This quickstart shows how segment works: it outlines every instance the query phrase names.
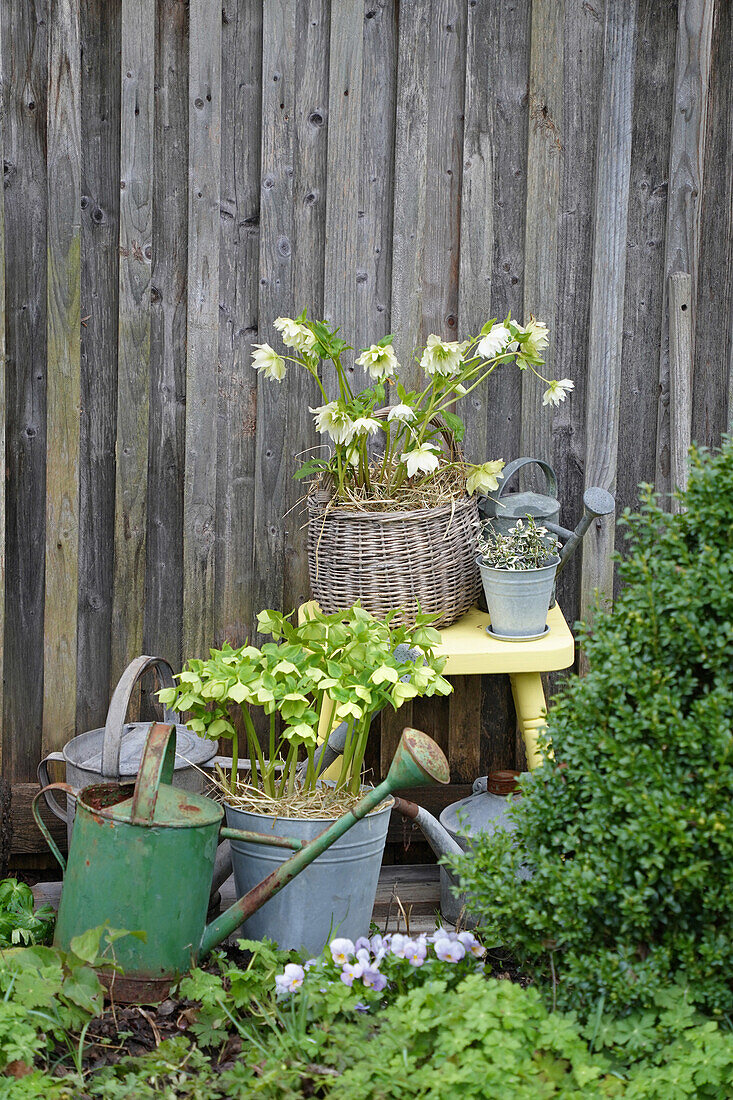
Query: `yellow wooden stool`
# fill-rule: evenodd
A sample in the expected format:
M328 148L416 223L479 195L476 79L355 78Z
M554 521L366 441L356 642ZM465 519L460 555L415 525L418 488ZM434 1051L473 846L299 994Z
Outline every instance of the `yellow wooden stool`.
M542 762L537 743L539 731L545 726L547 711L541 673L569 668L573 664L575 652L573 636L559 607L555 605L548 613L547 623L549 628L547 634L537 640L521 642L508 642L493 638L486 630L489 623L489 614L474 608L455 623L441 631L441 643L435 647L435 654L446 659L444 676L496 674L509 674L518 721L524 740L528 766L531 771ZM308 615L309 609L317 610L317 603L312 601L299 607L299 619L301 623ZM322 738L327 730L319 730Z

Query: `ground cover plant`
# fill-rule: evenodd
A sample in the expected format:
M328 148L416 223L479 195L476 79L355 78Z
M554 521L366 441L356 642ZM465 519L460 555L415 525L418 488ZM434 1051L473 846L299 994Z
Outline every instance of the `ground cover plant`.
M630 550L618 567L622 590L612 611L599 611L580 636L591 670L584 678L570 680L549 713L547 733L554 755L522 782L523 796L514 810L516 832L481 839L458 864L464 885L491 941L508 945L536 981L550 984L557 1004L590 1015L600 1007L618 1014L649 1006L673 983L684 989L689 1000L722 1019L733 1014L733 797L733 442L728 437L718 452L692 451L689 487L682 497L683 513L672 515L662 509L647 486L639 515L623 515ZM520 880L520 867L532 872Z

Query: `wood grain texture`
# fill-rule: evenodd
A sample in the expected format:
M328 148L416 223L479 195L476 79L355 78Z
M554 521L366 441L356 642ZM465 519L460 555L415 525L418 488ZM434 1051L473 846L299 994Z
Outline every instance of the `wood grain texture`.
M557 298L558 227L563 159L564 0L532 3L528 108L529 126L527 165L527 207L525 233L524 322L532 315L548 325L550 343L543 354L546 366L540 372L550 378L557 378L554 356ZM546 459L552 452L552 419L542 407L541 397L546 385L529 370L522 374L521 425L521 454Z
M624 457L617 470L616 493L620 504L637 507L639 483L655 481L657 408L659 393L658 373L648 365L658 360L661 337L664 290L664 252L676 33L676 5L659 5L653 0L639 0L637 57L632 118L632 150L626 254L626 281L619 425L619 454ZM616 549L622 552L625 545L622 528L616 528Z
M606 6L602 87L598 132L594 224L593 273L591 287L586 406L586 442L585 485L614 490L618 458L618 435L625 273L624 259L628 210L631 152L633 77L635 61L637 0L609 0ZM602 599L612 597L614 521L613 515L594 521L585 539L582 548L581 616L591 616L597 592Z
M665 279L659 371L660 394L657 423L656 490L663 493L670 492L669 322L667 288L667 278L676 271L685 271L691 274L693 287L692 324L694 334L701 226L701 194L704 184L703 175L714 0L679 0L670 155L665 248Z
M214 636L216 475L218 395L219 259L219 206L221 143L221 7L219 0L192 0L189 6L189 135L188 288L186 380L186 446L183 539L183 651L189 656L205 656Z
M153 228L154 111L154 60L155 0L123 0L121 46L119 291L115 526L114 583L111 635L111 687L132 658L142 652L145 590L150 372L150 304Z
M586 374L593 256L594 194L591 182L594 178L603 55L604 20L601 6L580 0L565 0L563 84L563 145L557 245L557 300L554 324L555 334L551 376L573 379L575 388L558 408L542 407L537 399L534 415L552 435L550 459L558 477L562 524L572 529L582 514L582 496L584 488ZM576 554L559 576L557 598L568 622L574 622L579 616L580 554Z
M328 187L326 205L326 238L324 300L324 316L329 323L340 326L348 343L355 342L357 307L357 273L359 269L359 238L358 231L360 204L364 0L344 0L331 6L329 55L328 122ZM368 376L363 368L352 369L353 386L360 388L368 382ZM336 380L324 371L324 379L332 387Z
M6 418L6 576L4 674L3 775L12 782L33 781L41 749L43 699L46 406L46 243L47 189L45 175L48 38L48 11L45 1L9 0L3 6L3 72L6 102L4 141L5 224Z
M77 702L77 730L95 729L103 723L109 699L114 556L115 483L116 477L115 449L117 406L117 360L120 179L120 65L121 5L103 6L95 0L81 0L82 65L81 296L81 376Z
M77 616L78 606L81 271L80 267L81 209L81 65L78 3L74 0L50 0L46 166L48 185L47 246L47 421L44 664L43 753L63 747L76 733Z
M448 708L449 712L447 756L450 763L452 783L464 782L470 783L479 775L480 759L482 699L481 676L457 676L451 678L453 693L448 698Z
M295 108L292 129L291 163L293 167L292 254L292 308L285 312L296 316L306 306L310 317L324 314L324 257L327 235L327 213L329 140L331 132L328 84L335 78L326 71L323 58L329 57L331 29L328 4L323 0L309 0L297 5L296 20L297 52L292 62ZM304 369L293 369L287 379L287 444L284 455L281 524L283 528L285 564L283 583L283 606L289 611L311 596L306 552L307 534L307 511L303 501L305 486L293 476L303 462L323 440L316 433L310 408L323 403L316 381ZM348 36L357 40L361 34L361 18L357 18ZM340 185L340 176L332 177L334 189ZM351 101L352 87L343 87L350 94L343 99ZM348 77L349 68L347 64L340 75ZM345 329L349 344L354 335Z
M260 194L259 342L284 350L272 325L277 316L290 315L292 300L293 176L292 136L295 100L296 5L293 0L266 0L263 6L262 59L262 112ZM287 438L288 383L277 384L257 375L257 406L254 527L253 543L254 607L258 609L282 607L285 543L282 519L284 515Z
M490 45L490 3L486 0L477 0L467 11L466 42L466 63L461 210L460 215L460 260L458 284L458 328L462 339L469 333L476 335L491 316L491 286L494 244L494 157L489 69ZM477 389L458 408L467 426L463 450L469 461L482 462L491 457L487 453L488 406L496 379L492 378L486 387Z
M360 147L360 185L357 214L358 246L356 280L356 309L353 342L357 350L377 341L390 332L392 212L393 194L397 49L397 0L364 0L363 32L361 133L358 139Z
M733 366L733 173L731 169L731 151L733 147L733 4L716 3L712 35L703 185L700 197L700 251L696 292L697 298L694 325L695 347L692 436L695 441L706 446L716 446L721 433L733 427L733 387L729 383ZM728 390L729 401L720 401L715 395Z
M153 248L150 301L150 391L147 514L146 571L143 642L144 652L166 657L177 671L182 662L183 586L183 491L185 456L188 218L188 34L187 6L176 0L161 0L156 8L153 164Z
M217 498L215 585L215 639L240 645L251 632L253 619L253 518L255 497L257 377L251 366L252 344L258 341L258 309L262 38L262 10L259 4L245 9L240 3L223 4L222 45L222 133L220 215L220 288Z
M677 272L670 276L668 293L669 309L670 428L670 470L672 491L685 490L688 478L688 453L691 442L692 410L692 277L687 273ZM677 513L682 510L680 501L673 497L670 510Z

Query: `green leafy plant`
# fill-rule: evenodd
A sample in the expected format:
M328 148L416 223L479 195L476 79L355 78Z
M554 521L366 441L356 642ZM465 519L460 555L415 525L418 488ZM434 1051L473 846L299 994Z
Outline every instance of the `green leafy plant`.
M269 609L258 614L259 630L275 639L259 648L251 645L211 650L209 660L190 660L178 676L179 686L159 692L160 700L182 712L190 712L189 727L206 738L231 737L233 762L230 786L236 792L238 739L235 711L242 717L252 769L251 784L273 799L294 791L301 748L308 766L299 788L311 792L316 785L315 758L319 727L325 733L333 721L348 723L348 734L336 789L359 790L363 760L372 716L387 705L397 710L405 701L421 695L449 694L452 688L440 674L444 662L435 658L433 647L441 636L430 626L431 616L418 615L415 627L393 626L394 612L379 621L358 606L328 616L314 610L302 624L294 625L288 617ZM251 711L260 707L269 720L269 743L267 756L259 744ZM282 729L278 731L277 715L282 719Z
M607 1010L619 1013L648 1005L672 980L687 988L689 999L714 1013L732 1013L733 879L733 551L733 441L728 437L719 452L692 451L689 487L681 496L682 514L667 514L646 486L640 515L623 515L631 550L619 566L621 592L612 612L599 610L580 636L591 670L583 679L572 679L555 699L549 714L545 747L552 747L541 767L522 780L523 796L513 810L516 831L479 837L468 856L456 862L473 910L482 915L486 935L509 946L535 978L553 984L557 1003L592 1013L602 996ZM518 874L523 866L532 873L523 879Z
M431 334L418 360L426 379L423 390L408 391L398 379L400 369L390 335L361 351L355 362L367 371L374 385L354 394L344 356L353 349L325 322L308 320L305 309L295 320L282 317L274 321L284 344L294 354L281 356L269 344L255 345L252 365L273 381L282 382L289 361L306 368L319 388L325 403L313 410L317 430L331 439L331 457L307 462L296 477L325 474L341 500L354 489L391 507L403 486L424 490L440 472L453 467L459 471L460 494L496 490L503 462L499 460L476 465L453 461L441 453L440 436L443 425L460 441L465 426L453 410L456 403L484 383L500 364L514 361L521 370L529 369L547 384L543 404L558 404L574 386L570 379L548 380L536 369L544 363L541 354L548 343L547 327L533 318L523 327L508 317L502 324L490 319L477 336L461 341L445 341ZM338 398L330 401L318 372L321 361L332 362L339 391ZM399 401L383 418L373 415L385 401L387 380L394 385ZM370 465L369 440L378 435L382 444L376 463Z
M55 918L54 910L48 905L43 905L34 911L34 898L31 888L13 878L8 878L0 881L0 948L19 945L40 944L48 942L52 935Z
M489 525L478 534L477 546L482 563L492 568L510 571L525 571L540 568L551 563L557 554L560 542L543 526L536 526L534 518L529 514L525 519L517 519L516 524L505 534L498 533Z

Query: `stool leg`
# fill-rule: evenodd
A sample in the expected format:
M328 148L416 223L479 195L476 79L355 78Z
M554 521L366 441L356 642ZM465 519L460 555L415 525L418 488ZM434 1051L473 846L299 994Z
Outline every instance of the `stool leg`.
M528 767L530 771L539 766L543 760L537 744L538 732L545 727L547 710L540 672L519 672L510 674L510 679L518 721L524 738Z

